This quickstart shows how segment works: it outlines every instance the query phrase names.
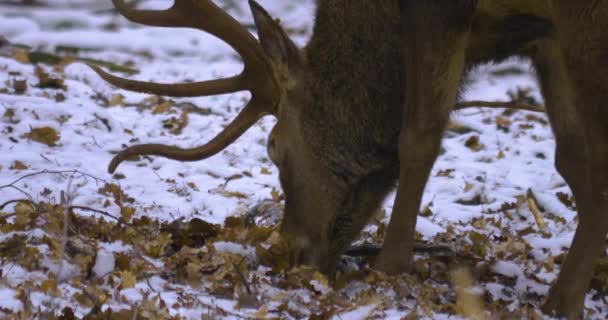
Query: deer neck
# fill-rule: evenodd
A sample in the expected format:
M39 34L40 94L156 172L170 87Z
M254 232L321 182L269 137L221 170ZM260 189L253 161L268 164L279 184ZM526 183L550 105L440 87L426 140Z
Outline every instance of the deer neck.
M318 6L313 35L305 51L308 68L307 85L310 89L310 102L302 116L310 124L303 126L305 137L316 153L337 171L354 176L360 176L396 163L397 155L397 142L404 88L399 40L400 27L397 1L381 0L320 0Z

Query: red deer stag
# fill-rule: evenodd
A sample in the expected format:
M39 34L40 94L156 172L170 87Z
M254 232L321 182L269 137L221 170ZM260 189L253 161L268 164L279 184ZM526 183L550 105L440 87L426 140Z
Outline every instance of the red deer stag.
M122 79L95 68L100 76L117 87L142 92L180 97L214 95L246 90L252 93L252 99L229 126L206 145L190 149L151 144L130 147L117 154L108 168L112 173L120 162L133 155L156 155L183 161L195 161L213 156L233 142L264 115L274 115L279 119L268 140L268 155L278 167L286 199L282 230L295 240L294 263L314 264L327 273L332 273L340 256L357 235L398 180L398 192L384 245L376 262L376 268L391 273L406 272L411 265L416 220L423 190L439 150L441 136L456 98L461 79L467 70L480 63L518 55L530 57L538 72L549 115L557 141L556 166L571 187L578 202L580 221L571 250L544 307L545 311L576 318L581 311L595 261L603 250L608 221L604 216L608 211L608 118L603 103L608 100L608 91L602 75L608 74L608 30L608 2L593 0L566 1L562 0L319 0L313 35L307 46L300 51L277 23L253 0L249 0L259 35L259 42L236 21L209 0L176 0L171 8L162 11L134 10L120 0L112 0L118 11L132 21L155 26L198 28L224 40L240 54L244 61L244 72L231 78L184 84L157 84Z

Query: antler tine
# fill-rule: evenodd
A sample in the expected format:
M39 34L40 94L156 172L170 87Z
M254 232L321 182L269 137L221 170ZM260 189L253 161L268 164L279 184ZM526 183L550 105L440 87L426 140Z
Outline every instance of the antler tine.
M173 6L165 10L139 10L131 8L122 0L112 0L117 10L129 20L143 24L155 26L176 27L187 27L199 29L211 34L227 43L237 51L245 63L244 71L239 75L231 78L198 82L194 83L169 85L129 80L117 77L107 73L98 68L93 68L101 77L112 84L124 89L155 94L183 97L214 95L245 90L251 91L253 96L258 96L271 104L275 101L278 91L270 64L258 41L237 21L210 0L175 0ZM274 106L269 105L267 109L271 110Z
M194 161L204 159L216 154L231 144L262 117L273 112L280 97L279 86L273 72L273 67L258 41L237 21L209 0L176 0L171 8L164 10L138 10L130 8L121 0L112 0L119 12L132 21L155 26L168 26L197 28L210 33L233 47L242 57L245 66L242 73L230 78L185 84L161 84L124 79L112 75L96 67L91 66L102 78L115 86L129 90L172 96L200 96L220 94L245 90L249 90L252 95L251 101L243 108L239 114L225 129L209 142L203 146L187 149L158 144L148 144L133 146L122 151L115 156L108 167L110 173L114 172L118 165L127 158L134 155L156 155L183 161ZM250 0L250 4L256 5L254 0Z
M244 90L243 77L240 75L223 79L212 80L200 82L173 84L165 84L132 80L118 77L104 71L97 66L89 65L99 76L107 82L115 86L126 90L161 95L177 97L192 97L212 95L223 94Z
M181 161L196 161L205 159L214 155L221 151L231 144L261 118L269 113L265 111L266 107L262 101L252 99L248 104L226 128L206 144L198 147L187 149L180 148L173 146L158 144L145 144L133 146L123 150L114 157L108 167L108 172L113 173L121 162L134 155L155 155Z
M171 8L164 10L139 10L131 8L121 0L112 0L117 10L127 18L132 21L147 25L173 27L186 27L199 29L213 35L233 47L245 61L245 68L253 68L252 73L260 72L265 73L270 71L267 59L259 43L240 23L210 0L176 0Z
M152 26L162 26L166 27L173 26L180 26L181 23L176 14L175 5L168 9L164 10L138 10L130 7L122 0L112 0L114 6L119 13L131 21Z

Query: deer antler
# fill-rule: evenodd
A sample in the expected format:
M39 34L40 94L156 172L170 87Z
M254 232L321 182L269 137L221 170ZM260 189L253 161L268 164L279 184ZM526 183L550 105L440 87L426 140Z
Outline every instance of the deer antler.
M252 92L252 99L226 128L208 143L202 146L186 149L166 145L154 144L137 145L123 150L113 158L108 168L109 173L114 172L117 166L128 157L135 155L156 155L182 161L191 161L202 160L218 153L232 143L264 115L273 114L279 98L279 86L274 76L271 64L258 41L237 21L209 0L175 0L173 6L165 10L137 10L129 7L121 0L113 0L113 4L120 13L131 21L153 26L196 28L207 32L224 41L236 50L244 61L244 71L240 74L229 78L182 84L163 84L131 80L117 77L106 72L95 66L90 67L105 80L115 86L128 90L154 94L181 97L208 96L246 90Z

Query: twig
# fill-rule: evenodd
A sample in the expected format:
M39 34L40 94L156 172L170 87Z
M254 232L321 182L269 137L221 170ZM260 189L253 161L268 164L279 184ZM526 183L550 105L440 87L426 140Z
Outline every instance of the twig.
M241 271L236 264L237 263L232 262L232 264L239 277L246 289L248 295L251 295L252 293L249 285L245 277Z
M63 258L66 251L68 240L69 218L69 213L70 211L66 208L70 207L73 200L74 196L72 185L73 180L69 178L68 184L65 191L63 189L60 194L60 203L63 210L63 224L62 231L61 246L59 252L59 257L62 257L60 261L60 265L56 275L57 280L62 279L62 275L64 270L64 262Z
M105 182L105 180L101 179L89 174L76 170L54 171L43 170L41 171L32 173L24 175L10 183L5 185L0 186L0 189L13 187L11 188L16 188L14 185L19 182L30 177L38 175L47 174L53 174L62 175L71 173L72 174L78 174L82 176L91 178L95 180L96 181L100 181Z
M94 113L94 117L98 120L105 126L108 131L108 132L112 132L112 128L109 123L109 120L100 116L96 113Z
M20 188L13 185L8 185L0 187L0 189L6 188L10 188L14 189L23 194L30 199L29 201L33 203L33 199L31 195L24 190Z
M466 101L464 102L459 102L454 106L454 110L460 110L468 108L476 107L495 108L501 108L514 109L535 112L547 112L543 106L537 106L525 103L514 102L494 101Z
M47 161L52 163L53 161L48 158L43 154L42 153L38 155L40 156L40 157Z
M449 246L443 245L435 245L416 242L414 245L414 252L419 253L426 254L434 256L446 256L451 257L456 255ZM374 257L378 255L382 249L381 245L368 244L364 244L359 246L354 246L348 249L345 255L356 257Z
M222 314L232 316L241 319L254 319L254 318L246 316L242 314L228 310L224 309L219 306L204 302L199 299L197 300L198 304L210 310L217 311Z
M28 199L13 199L15 200L10 200L5 202L1 204L0 205L0 210L2 210L8 205L13 203L26 202L32 202Z
M158 293L152 286L149 280L149 277L146 277L145 279L148 286L151 291L155 293Z

